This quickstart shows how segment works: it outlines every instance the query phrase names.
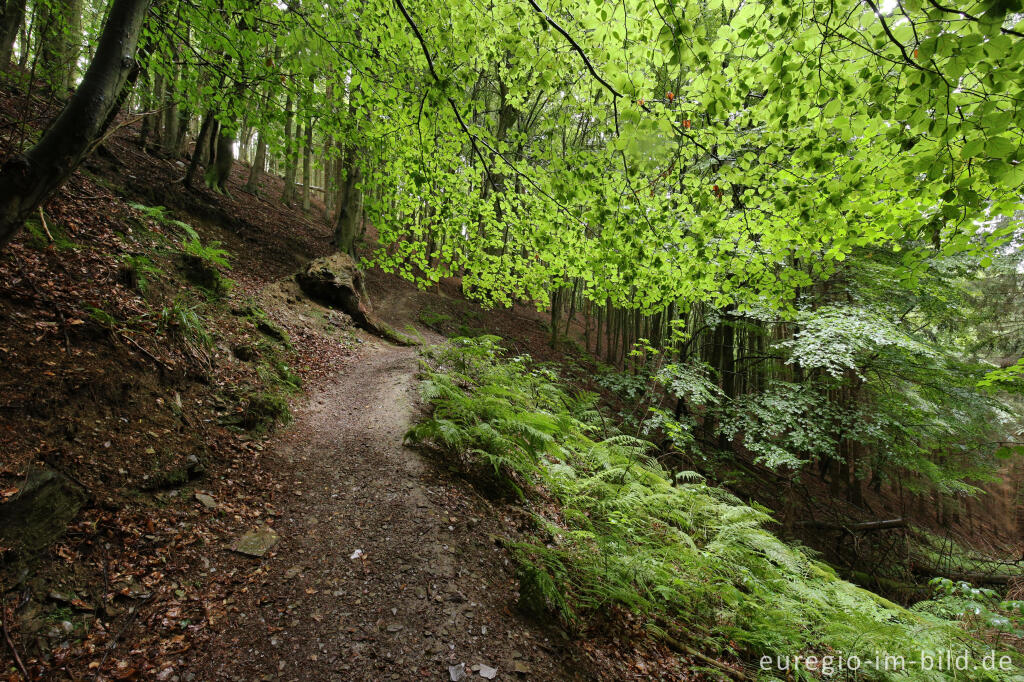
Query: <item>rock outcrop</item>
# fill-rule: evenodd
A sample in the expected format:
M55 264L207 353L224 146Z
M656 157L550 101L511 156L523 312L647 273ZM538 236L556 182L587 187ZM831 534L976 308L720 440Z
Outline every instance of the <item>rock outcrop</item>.
M350 316L356 325L373 334L400 345L414 345L414 341L395 331L371 312L363 280L363 276L354 259L346 253L335 253L309 262L304 269L295 275L296 281L304 293L312 299L326 306L338 309Z

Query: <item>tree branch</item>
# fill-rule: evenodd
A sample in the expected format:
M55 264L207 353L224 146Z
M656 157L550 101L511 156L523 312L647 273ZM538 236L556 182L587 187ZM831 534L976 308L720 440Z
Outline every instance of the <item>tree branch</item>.
M535 0L528 0L533 8L543 19L548 24L561 34L570 44L574 51L579 54L591 75L616 98L625 96L619 92L598 73L582 48L571 36L566 30L545 13Z
M980 22L980 18L972 15L965 11L942 6L935 0L929 0L930 4L937 9L943 12L953 14L957 14L965 19L976 22ZM1024 33L1019 32L1011 29L1000 27L1000 31L1004 34L1011 35L1018 37L1024 38Z
M478 141L499 158L518 176L523 178L543 196L553 203L567 215L580 224L586 226L585 222L575 215L565 206L546 191L531 177L521 171L497 149L493 147L470 131L460 113L457 105L450 95L444 93L445 98L449 104L461 128L469 139L473 150L480 159L492 188L496 192L500 191L494 180L492 172L479 148ZM443 86L443 82L436 70L430 52L418 27L401 0L394 0L396 5L413 31L420 45L427 62L430 73L436 83Z

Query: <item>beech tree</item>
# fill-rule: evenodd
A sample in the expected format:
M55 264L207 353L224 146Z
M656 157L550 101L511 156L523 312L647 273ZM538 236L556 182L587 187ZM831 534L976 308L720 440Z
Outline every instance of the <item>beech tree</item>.
M134 55L150 0L113 0L107 21L92 60L79 86L57 118L43 134L38 143L21 155L6 161L0 171L0 247L9 241L52 191L66 180L88 154L107 129L118 112L139 69Z

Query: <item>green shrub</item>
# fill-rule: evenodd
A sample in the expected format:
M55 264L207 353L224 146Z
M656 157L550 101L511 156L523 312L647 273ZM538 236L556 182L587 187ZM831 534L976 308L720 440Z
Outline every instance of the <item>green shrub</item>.
M212 241L204 245L195 229L184 223L175 221L184 231L185 235L182 239L182 246L185 253L196 257L207 263L227 269L231 267L229 262L230 252L220 247L220 241Z
M173 227L182 232L180 259L182 270L189 281L207 290L215 296L221 296L229 292L234 287L234 282L219 272L218 268L230 269L230 253L221 247L220 241L211 241L205 244L195 229L185 222L171 218L164 206L147 206L132 202L131 207L141 212L144 216L162 225Z

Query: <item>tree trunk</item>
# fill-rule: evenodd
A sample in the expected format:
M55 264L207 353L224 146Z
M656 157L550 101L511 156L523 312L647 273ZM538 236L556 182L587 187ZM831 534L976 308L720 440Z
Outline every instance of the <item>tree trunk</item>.
M186 188L191 188L198 167L204 154L204 150L208 147L208 141L214 121L214 113L211 109L205 116L201 125L189 167L183 182Z
M550 332L549 345L553 348L557 349L558 345L560 320L560 316L564 294L563 289L558 288L550 293Z
M164 120L163 114L164 100L164 85L165 77L161 72L157 72L154 77L153 82L153 86L151 99L155 112L151 120L153 140L153 151L158 151L162 137L162 128Z
M42 202L69 177L107 129L120 108L138 72L138 64L134 57L136 46L150 0L114 0L94 57L80 85L60 114L35 145L24 154L9 160L0 171L0 248L7 243Z
M62 70L62 90L71 90L75 83L75 76L82 37L82 0L68 0L68 13L66 20L65 38L63 60L64 66Z
M220 127L220 123L214 116L211 126L207 141L203 148L203 156L200 157L200 161L206 166L213 164L216 159L217 144Z
M0 69L6 69L10 63L13 52L13 46L23 22L26 5L26 0L7 0L0 21Z
M172 153L174 157L179 158L184 156L186 147L187 136L192 118L192 113L188 110L183 108L179 110L177 134L173 146Z
M303 158L303 178L302 207L304 211L309 211L311 207L311 201L310 194L312 182L311 176L313 132L311 119L307 119L305 123L304 149Z
M259 181L262 177L266 163L266 156L267 146L265 136L261 130L256 133L258 138L256 149L255 158L251 167L249 176L245 186L244 191L254 194L258 192Z
M35 18L31 18L28 22L23 21L20 30L21 44L23 47L19 55L18 65L21 70L26 70L30 52L28 48L32 31L31 26ZM34 9L32 15L36 14Z
M68 89L73 81L74 63L77 52L78 34L81 24L79 0L50 0L38 6L36 22L39 61L38 72L41 78L55 91L62 91Z
M139 104L143 114L152 108L152 92L149 74L144 71L140 74L142 82L139 91ZM148 115L143 115L140 127L139 140L139 145L145 150L149 138L152 125L152 116Z
M357 150L352 148L348 150L346 162L346 177L340 194L339 207L335 227L334 242L340 251L356 257L355 248L361 208L361 191L359 184L361 177L360 167L356 161Z
M210 189L223 193L227 192L227 184L234 161L233 148L235 140L233 134L229 132L222 126L217 138L215 159L208 168L205 177L205 182Z
M294 199L295 193L295 187L296 163L293 157L293 133L294 113L292 109L292 99L290 93L286 99L285 138L285 168L284 187L281 198L281 202L286 205L290 205Z
M175 90L180 68L177 64L180 52L180 48L175 40L172 50L172 58L175 63L170 75L165 81L163 100L164 109L161 115L163 122L163 133L160 143L162 153L170 157L176 156L179 127L179 112Z

